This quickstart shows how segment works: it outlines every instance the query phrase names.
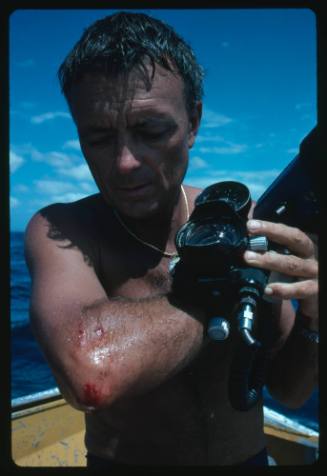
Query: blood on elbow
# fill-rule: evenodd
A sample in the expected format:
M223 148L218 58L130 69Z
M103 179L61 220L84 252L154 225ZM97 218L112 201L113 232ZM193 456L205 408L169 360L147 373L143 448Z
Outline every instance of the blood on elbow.
M81 404L89 410L97 409L102 404L104 400L104 396L99 386L95 385L97 384L90 382L88 382L84 384L82 392L81 400Z

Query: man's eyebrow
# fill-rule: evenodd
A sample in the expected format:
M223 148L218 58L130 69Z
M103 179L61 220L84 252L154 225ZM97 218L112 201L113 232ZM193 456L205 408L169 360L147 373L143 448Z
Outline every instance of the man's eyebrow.
M158 115L143 115L138 117L131 121L132 125L141 126L145 125L158 124L166 124L172 122L173 118L164 114ZM81 127L80 132L82 134L103 134L109 131L115 128L109 125L105 126L98 125L100 126L85 125L84 127Z
M159 113L155 112L157 113L146 113L134 116L135 115L131 115L130 120L131 123L140 124L167 124L175 121L174 117L169 114L165 113Z
M162 119L166 119L171 117L171 115L170 111L166 111L165 109L157 109L151 106L147 106L147 107L133 109L129 111L130 117L134 117L134 116L142 118L147 118Z

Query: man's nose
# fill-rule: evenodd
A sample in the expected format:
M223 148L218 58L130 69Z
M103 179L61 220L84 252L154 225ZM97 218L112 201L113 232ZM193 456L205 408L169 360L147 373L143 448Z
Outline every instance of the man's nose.
M117 161L116 159L117 168L121 174L127 174L136 169L140 167L141 163L137 155L135 148L129 142L124 142L119 145L117 152Z

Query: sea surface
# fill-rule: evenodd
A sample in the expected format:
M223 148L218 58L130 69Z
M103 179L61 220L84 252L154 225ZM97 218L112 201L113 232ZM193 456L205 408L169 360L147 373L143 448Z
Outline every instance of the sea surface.
M11 232L11 239L11 357L11 395L12 399L52 388L57 386L48 365L33 336L29 323L28 313L31 284L24 257L23 244L23 232ZM295 419L298 423L306 425L315 430L319 431L318 391L314 391L309 401L300 410L290 410L274 401L264 388L264 401L265 405L284 414L289 417Z

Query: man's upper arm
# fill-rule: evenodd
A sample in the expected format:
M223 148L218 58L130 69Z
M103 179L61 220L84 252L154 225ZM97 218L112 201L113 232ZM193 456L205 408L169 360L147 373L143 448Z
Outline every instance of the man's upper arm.
M45 314L53 308L57 309L61 308L70 307L73 303L82 306L105 296L105 292L95 273L94 268L84 258L81 250L71 244L67 239L58 241L48 236L49 225L46 219L40 214L36 214L31 220L25 233L25 246L26 258L32 279L32 301L34 306L41 307ZM60 314L57 319L61 319Z
M27 263L31 274L32 282L31 305L31 320L33 329L42 348L53 370L60 374L65 367L69 368L71 364L68 360L73 355L71 351L78 336L78 322L82 315L82 308L98 300L106 298L105 292L95 273L94 269L85 259L81 250L74 246L67 240L55 240L49 237L49 221L38 212L31 220L27 228L25 236L25 250Z

